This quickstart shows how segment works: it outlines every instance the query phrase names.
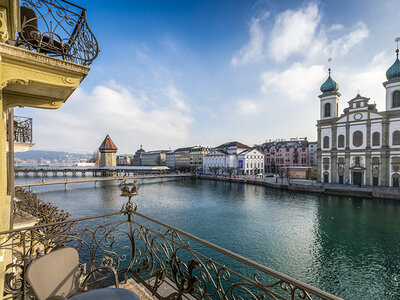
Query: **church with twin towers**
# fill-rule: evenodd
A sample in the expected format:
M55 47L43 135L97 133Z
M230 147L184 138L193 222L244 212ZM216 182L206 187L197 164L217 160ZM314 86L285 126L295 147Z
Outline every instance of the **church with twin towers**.
M332 78L330 67L328 78L321 86L320 105L320 118L317 122L318 140L317 158L318 162L317 171L318 180L326 183L351 184L358 185L399 187L400 175L400 71L399 50L397 46L395 61L386 72L387 81L383 82L383 86L386 91L385 111L378 111L375 104L371 104L369 98L362 96L358 93L354 98L348 101L348 105L340 115L338 107L340 95L339 86Z

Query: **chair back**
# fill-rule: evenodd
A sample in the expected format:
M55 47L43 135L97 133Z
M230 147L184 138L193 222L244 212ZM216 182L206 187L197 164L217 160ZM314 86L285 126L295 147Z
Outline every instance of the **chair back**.
M73 248L65 248L53 251L34 261L27 267L27 280L39 300L44 300L51 296L62 296L67 298L76 292L79 288L80 269L79 268L79 256L77 250Z
M21 33L24 39L31 42L36 43L37 43L40 38L38 31L38 22L37 17L35 11L31 8L25 6L21 6L21 12L20 10L21 20L21 24L24 25L24 26Z

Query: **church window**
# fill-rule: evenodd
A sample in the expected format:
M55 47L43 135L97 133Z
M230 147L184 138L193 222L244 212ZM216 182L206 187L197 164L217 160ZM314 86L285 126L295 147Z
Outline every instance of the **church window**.
M400 91L395 91L392 96L392 108L399 108L400 106Z
M324 170L328 170L329 168L329 162L330 162L329 158L323 158L323 166Z
M355 157L355 166L360 167L360 157L356 156L358 157Z
M344 165L344 157L339 157L338 160L338 164L340 165Z
M399 172L400 164L400 157L396 156L392 158L392 170L395 172Z
M379 165L379 157L373 157L372 160L372 164L375 165Z
M344 134L343 136L342 134L338 136L338 147L344 147L344 142L345 138L344 140Z
M397 131L394 131L392 136L393 140L393 145L400 145L400 132L399 130L395 130Z
M324 117L330 117L331 115L331 105L330 103L326 103L324 106Z
M372 146L380 146L380 133L378 132L374 132L372 136Z
M327 136L326 135L323 139L323 148L329 148L329 144L330 140L329 142L329 137Z
M355 131L353 134L353 145L356 147L360 147L363 143L363 133L360 131Z

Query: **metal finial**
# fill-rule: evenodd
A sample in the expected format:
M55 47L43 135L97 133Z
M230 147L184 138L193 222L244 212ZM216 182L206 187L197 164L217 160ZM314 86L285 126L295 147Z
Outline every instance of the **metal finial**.
M399 52L399 45L400 37L397 37L396 39L395 37L395 41L397 45L396 46L396 55L398 58Z
M330 76L331 70L331 66L332 58L328 58L328 62L329 68L328 67L329 74Z

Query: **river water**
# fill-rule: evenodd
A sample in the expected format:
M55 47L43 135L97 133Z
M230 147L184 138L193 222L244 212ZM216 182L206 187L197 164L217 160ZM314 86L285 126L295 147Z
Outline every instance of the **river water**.
M283 191L259 186L195 179L187 179L178 181L156 182L142 185L136 200L139 212L186 231L295 278L346 299L400 299L400 203L390 201L370 200ZM94 183L69 185L66 191L62 185L32 188L42 200L48 201L71 213L73 218L92 215L119 210L126 199L120 197L119 187L113 183L94 188ZM27 181L32 182L32 178L16 178L17 183Z

